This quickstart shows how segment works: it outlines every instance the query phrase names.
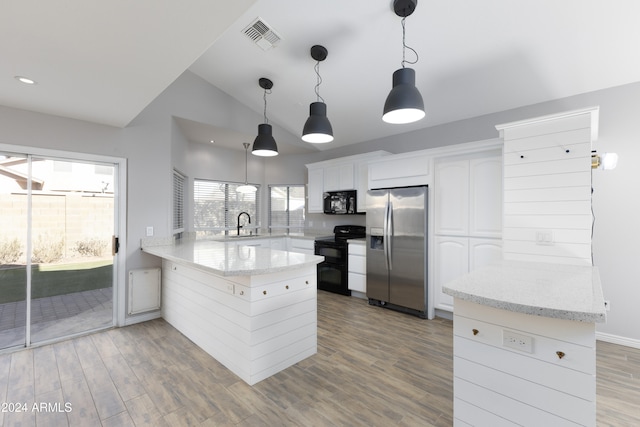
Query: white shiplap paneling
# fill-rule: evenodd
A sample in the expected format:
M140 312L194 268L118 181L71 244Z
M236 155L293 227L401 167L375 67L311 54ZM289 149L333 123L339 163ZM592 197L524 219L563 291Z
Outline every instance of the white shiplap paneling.
M591 264L591 243L592 223L591 200L591 144L597 132L598 108L593 108L497 126L504 141L504 172L503 255L504 259L554 262L566 264Z

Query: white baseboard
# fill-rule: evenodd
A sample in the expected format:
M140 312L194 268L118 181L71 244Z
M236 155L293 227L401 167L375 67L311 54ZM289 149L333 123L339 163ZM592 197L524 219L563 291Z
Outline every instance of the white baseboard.
M600 332L596 332L596 339L602 341L620 345L635 348L640 350L640 340L632 339L615 335Z

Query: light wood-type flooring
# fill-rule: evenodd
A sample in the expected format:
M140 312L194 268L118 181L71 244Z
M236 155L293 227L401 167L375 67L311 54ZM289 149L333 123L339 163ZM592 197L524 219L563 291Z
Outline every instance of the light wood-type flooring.
M9 426L231 426L452 426L452 322L442 319L429 321L369 305L363 300L318 291L318 353L276 375L250 387L205 353L161 319L118 329L114 329L37 348L0 355L0 399L6 412L0 412L0 425ZM597 354L598 378L598 426L640 426L640 351L598 341Z

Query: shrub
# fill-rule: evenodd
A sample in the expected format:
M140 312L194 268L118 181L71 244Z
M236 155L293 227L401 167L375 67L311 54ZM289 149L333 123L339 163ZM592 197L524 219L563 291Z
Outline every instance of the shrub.
M107 246L106 242L97 238L85 238L85 240L76 242L75 251L84 256L102 256Z
M32 262L37 263L50 263L58 261L63 257L64 240L61 237L58 241L53 237L46 235L44 236L40 235L34 244L32 256Z
M0 264L12 264L16 263L22 254L21 246L18 239L14 238L13 240L5 241L0 242Z

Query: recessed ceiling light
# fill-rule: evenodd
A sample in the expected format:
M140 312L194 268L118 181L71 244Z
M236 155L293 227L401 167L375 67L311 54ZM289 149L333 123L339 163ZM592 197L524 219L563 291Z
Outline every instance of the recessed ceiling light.
M209 142L212 144L216 143L215 142L212 138Z
M15 79L24 84L30 85L34 85L38 83L36 81L26 77L22 76L15 76Z

